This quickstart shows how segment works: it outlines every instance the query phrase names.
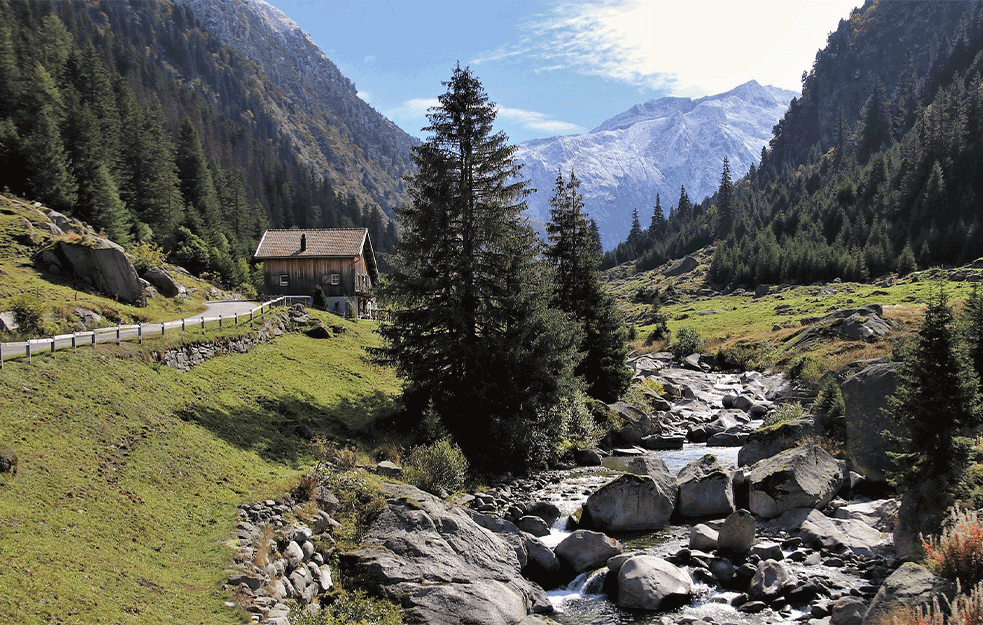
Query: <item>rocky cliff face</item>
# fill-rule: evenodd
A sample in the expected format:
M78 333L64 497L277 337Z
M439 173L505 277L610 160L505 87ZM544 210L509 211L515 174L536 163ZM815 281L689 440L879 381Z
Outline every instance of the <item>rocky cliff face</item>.
M278 9L261 0L176 0L178 4L190 8L203 28L225 45L232 48L255 64L289 99L290 105L276 113L282 127L303 160L323 171L336 189L376 203L391 215L391 207L406 200L403 176L413 169L410 150L415 140L357 96L356 88L302 29Z
M588 134L532 140L520 144L517 158L524 165L523 173L538 191L528 198L530 218L543 221L549 220L549 202L558 168L567 176L572 168L581 181L587 212L597 221L605 250L625 239L630 228L632 209L637 208L645 228L659 193L667 217L669 207L676 204L683 184L691 200L699 201L716 190L720 180L723 157L729 158L733 178L737 179L759 160L761 149L769 140L775 123L786 110L795 93L751 81L723 94L696 99L668 97L638 105L604 122Z

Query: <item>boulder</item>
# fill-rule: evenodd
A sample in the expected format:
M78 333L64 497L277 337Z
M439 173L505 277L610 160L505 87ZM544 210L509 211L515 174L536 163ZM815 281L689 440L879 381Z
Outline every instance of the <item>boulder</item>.
M873 341L888 334L891 329L889 324L874 313L866 314L855 313L844 320L843 320L839 327L839 333L841 337L848 340L861 341Z
M648 415L634 406L625 402L617 402L608 406L618 417L622 425L615 433L619 440L630 445L639 445L645 437L659 433L659 421L652 415Z
M845 407L845 419L847 438L847 450L855 470L872 482L886 482L885 473L894 467L886 452L890 448L882 433L886 430L897 436L906 437L906 430L884 414L887 404L887 397L893 395L897 387L897 374L893 363L883 363L869 366L847 378L841 386Z
M621 553L622 547L618 541L601 533L587 530L577 530L558 544L554 551L557 557L567 564L578 574L596 569L605 564L608 559Z
M629 609L648 610L671 609L688 600L692 594L692 582L688 573L665 560L652 555L640 555L628 559L621 567L618 573L617 605L622 608Z
M159 293L168 298L173 298L178 296L187 294L187 289L163 268L158 267L146 270L142 277L155 287Z
M104 294L127 303L141 303L143 296L143 289L136 271L126 255L122 247L111 241L97 237L87 236L79 240L62 240L55 242L54 246L46 251L51 253L38 258L48 259L51 254L57 259L57 263L63 270L88 283Z
M917 554L921 545L921 535L938 534L947 509L954 503L947 484L943 478L935 477L923 480L908 490L902 498L893 535L894 545L897 557L907 559Z
M342 556L342 564L368 591L400 600L407 620L431 623L479 622L505 625L519 622L530 613L549 613L552 608L542 588L522 577L514 547L501 537L479 526L464 509L449 504L412 486L385 483L382 488L387 505L369 525L362 547Z
M877 546L885 541L886 535L860 521L849 519L838 519L827 517L819 511L811 508L799 508L787 511L773 523L777 526L786 530L791 534L801 538L803 542L813 548L834 551L850 550L861 555L870 555Z
M598 452L592 449L580 449L578 448L573 451L574 462L579 466L601 466L602 462L602 458Z
M953 583L935 575L925 567L912 563L904 563L885 580L872 601L863 619L863 625L879 625L893 610L901 608L915 609L931 607L934 599L942 606L947 606L955 594L955 588Z
M719 534L717 531L704 524L697 524L691 529L689 545L690 549L706 552L710 552L717 549Z
M681 434L655 434L644 437L641 442L641 446L648 450L678 450L682 449L686 441L686 437Z
M790 509L804 507L821 508L829 503L842 486L844 479L845 467L816 444L811 444L785 451L773 457L759 461L751 470L748 476L750 487L750 507L752 513L763 518L775 518Z
M557 521L561 514L560 510L556 505L549 502L542 501L538 501L527 507L526 514L538 517L544 520L548 527L552 527Z
M541 517L530 515L525 515L518 520L517 525L519 529L538 538L549 535L550 533L550 527Z
M726 518L718 533L718 550L724 553L743 556L748 553L755 540L755 521L752 515L746 510L741 509L734 512Z
M666 481L673 478L668 467L663 459L650 456L632 457L626 464L626 471L633 474L641 476L648 476L658 481Z
M12 311L4 311L0 313L0 331L13 332L17 330L19 326L16 322L15 316Z
M681 470L676 480L679 490L676 512L682 518L692 518L730 515L735 511L733 486L731 473L725 469L713 455L707 454L701 458L690 463Z
M665 526L673 511L677 494L676 482L667 471L656 479L650 476L640 476L630 473L625 473L590 495L584 505L581 520L582 525L601 531L655 531Z
M779 596L786 585L792 579L789 572L782 563L772 559L759 561L748 588L748 595L751 600L769 601Z
M833 602L831 608L830 625L861 625L868 606L861 598L850 596L846 596L840 598Z
M663 275L667 277L674 277L688 273L694 270L699 264L697 260L691 256L687 255L673 263L673 265L667 269L663 271Z
M797 446L799 442L815 432L815 421L813 416L805 416L800 418L781 422L774 425L760 428L750 433L738 454L738 466L748 466Z
M882 531L893 531L901 503L896 499L882 499L880 500L855 502L836 509L833 516L838 519L849 520L855 520Z

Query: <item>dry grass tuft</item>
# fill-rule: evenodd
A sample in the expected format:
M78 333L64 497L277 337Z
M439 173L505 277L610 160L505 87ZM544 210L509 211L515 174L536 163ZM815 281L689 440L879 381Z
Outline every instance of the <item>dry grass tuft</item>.
M929 560L936 573L944 577L957 580L963 587L974 587L983 580L983 528L977 511L971 510L961 511L957 509L951 513L941 536L922 539Z

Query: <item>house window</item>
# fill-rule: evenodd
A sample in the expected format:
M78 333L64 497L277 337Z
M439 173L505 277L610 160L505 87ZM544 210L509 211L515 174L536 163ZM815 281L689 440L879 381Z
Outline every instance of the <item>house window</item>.
M340 278L341 278L340 274L336 273L332 273L330 277L330 284L332 285L336 285L340 284Z
M279 277L279 286L284 287L290 286L289 285L289 275L287 274L280 274Z

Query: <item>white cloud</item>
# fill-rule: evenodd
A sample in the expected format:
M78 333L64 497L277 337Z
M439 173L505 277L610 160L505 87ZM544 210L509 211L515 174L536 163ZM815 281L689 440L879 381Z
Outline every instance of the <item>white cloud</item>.
M439 100L436 98L415 98L406 101L400 106L386 111L383 113L387 118L394 119L412 120L425 119L427 111L433 107L439 106Z
M497 107L498 119L512 121L530 130L555 135L577 134L584 133L585 129L576 124L554 119L546 114L534 111L504 107Z
M703 95L723 91L753 78L762 83L798 90L802 71L810 68L817 51L824 46L827 36L862 0L605 0L561 0L546 14L537 16L524 26L526 33L519 42L481 55L474 64L526 60L540 66L561 67L642 87L668 89L679 95Z
M376 55L368 55L363 58L363 63L366 64L374 63L376 59Z
M356 94L362 100L367 103L371 103L371 97L369 92L358 90Z

